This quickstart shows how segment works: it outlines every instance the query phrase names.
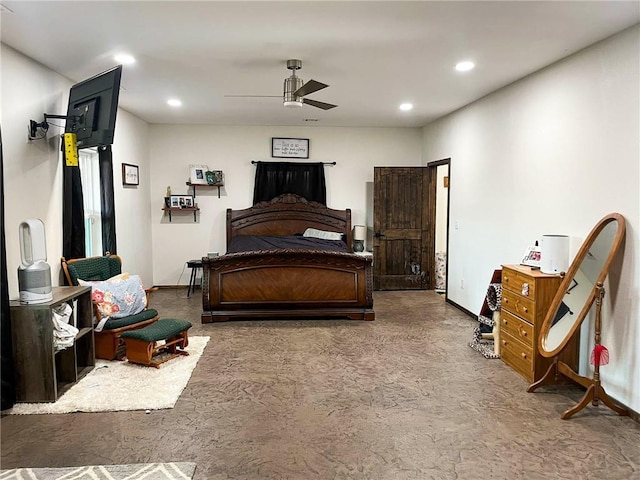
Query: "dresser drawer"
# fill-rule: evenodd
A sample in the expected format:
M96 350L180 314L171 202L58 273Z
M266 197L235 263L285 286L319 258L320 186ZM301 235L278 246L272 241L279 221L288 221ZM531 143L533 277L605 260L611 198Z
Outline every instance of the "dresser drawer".
M501 310L501 334L505 332L510 335L516 338L529 347L533 348L534 344L534 332L533 325L517 317L505 310Z
M530 347L525 345L507 333L503 333L500 338L500 355L504 362L509 365L530 381L533 377L533 349Z
M515 314L533 324L534 322L534 304L533 300L517 295L510 291L503 290L502 295L502 309Z
M503 288L524 296L527 296L531 298L535 298L535 279L522 274L522 273L506 268L504 268L502 274L502 284Z

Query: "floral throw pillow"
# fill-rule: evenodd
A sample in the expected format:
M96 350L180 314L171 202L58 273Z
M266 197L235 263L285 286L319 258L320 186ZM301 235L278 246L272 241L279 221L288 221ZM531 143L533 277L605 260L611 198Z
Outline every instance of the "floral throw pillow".
M146 294L143 287L141 279L138 275L128 275L122 274L104 281L86 281L79 279L78 281L81 286L92 286L92 300L97 307L103 319L112 318L121 318L139 313L146 308Z

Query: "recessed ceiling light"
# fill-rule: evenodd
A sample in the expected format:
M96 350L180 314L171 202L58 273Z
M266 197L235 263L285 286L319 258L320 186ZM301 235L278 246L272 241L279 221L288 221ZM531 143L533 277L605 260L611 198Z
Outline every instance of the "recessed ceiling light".
M176 99L172 98L172 99L167 100L167 104L173 107L178 107L182 106L182 102L178 99Z
M118 63L125 64L131 64L135 63L135 58L132 56L128 54L118 54L114 56L114 58Z
M464 72L472 70L475 66L475 64L471 61L463 61L456 64L455 69L460 72Z
M409 111L413 109L413 104L409 103L404 103L400 105L399 108L402 111Z

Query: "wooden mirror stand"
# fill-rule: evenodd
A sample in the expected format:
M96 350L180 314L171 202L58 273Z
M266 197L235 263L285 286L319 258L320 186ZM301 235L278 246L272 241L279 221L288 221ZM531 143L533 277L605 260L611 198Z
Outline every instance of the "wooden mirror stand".
M606 277L625 236L625 221L621 214L614 213L604 217L594 228L586 239L563 280L544 320L538 340L538 348L541 355L555 359L541 379L528 387L527 392L533 392L542 385L558 383L562 376L586 388L586 392L580 401L561 415L561 419L567 419L584 408L590 401L595 407L601 401L618 414L623 416L629 414L628 410L616 404L606 393L600 382L600 366L608 352L601 344L602 306L605 293L604 284ZM570 367L559 359L559 355L578 330L595 302L594 348L591 359L595 369L592 378L580 375Z

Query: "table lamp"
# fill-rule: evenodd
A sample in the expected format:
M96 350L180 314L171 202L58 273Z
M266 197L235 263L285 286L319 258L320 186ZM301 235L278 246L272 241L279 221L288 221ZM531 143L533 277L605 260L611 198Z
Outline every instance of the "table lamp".
M353 231L353 248L354 252L364 252L364 243L366 236L366 225L355 225Z

